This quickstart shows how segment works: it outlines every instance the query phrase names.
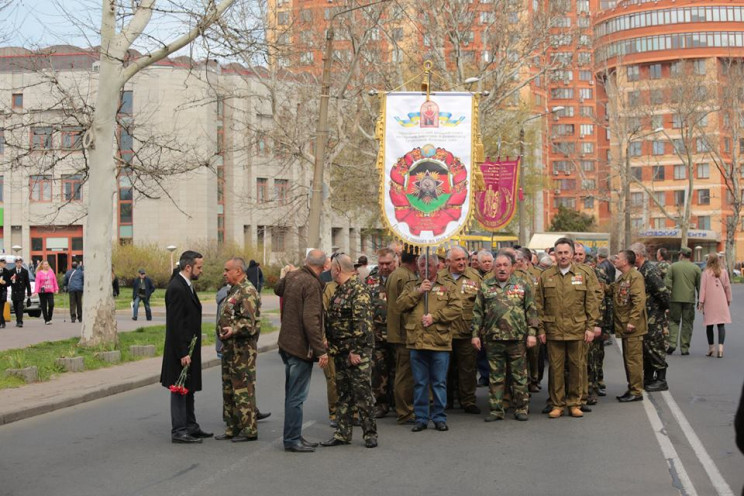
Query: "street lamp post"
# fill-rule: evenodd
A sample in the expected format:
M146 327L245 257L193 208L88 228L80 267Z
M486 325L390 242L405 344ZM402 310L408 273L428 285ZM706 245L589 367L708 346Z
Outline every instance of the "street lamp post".
M178 248L174 245L170 245L165 248L170 252L170 265L169 270L172 271L174 267L174 251Z
M315 137L315 153L313 182L308 224L308 235L309 247L320 248L320 232L324 168L326 149L328 137L328 109L330 94L330 82L334 35L333 22L340 15L390 1L391 0L380 0L375 2L350 8L336 13L331 17L327 31L324 55L319 114Z
M527 123L531 121L562 110L566 107L561 106L557 106L552 108L549 112L546 112L532 116L523 121L520 127L519 138L519 151L520 159L518 179L519 185L525 196L526 190L524 183L524 171L525 167L524 156L524 146L525 132L524 128ZM518 241L521 246L525 246L527 242L526 237L526 220L524 199L518 201Z

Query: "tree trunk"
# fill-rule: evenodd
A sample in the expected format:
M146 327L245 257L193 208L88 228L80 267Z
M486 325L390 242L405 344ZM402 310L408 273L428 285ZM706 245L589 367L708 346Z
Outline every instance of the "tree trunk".
M97 98L92 128L92 148L89 155L88 208L84 237L85 247L85 270L83 312L84 317L80 345L95 346L104 343L112 343L117 341L117 328L115 316L115 304L112 291L112 252L114 205L116 193L117 169L114 157L114 137L120 88L119 77L120 64L102 54L101 60Z

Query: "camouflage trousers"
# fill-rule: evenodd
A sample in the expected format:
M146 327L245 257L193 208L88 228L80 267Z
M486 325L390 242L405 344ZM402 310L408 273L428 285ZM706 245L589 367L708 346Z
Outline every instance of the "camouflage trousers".
M666 355L666 339L664 333L664 327L661 323L660 325L648 325L648 332L643 341L643 357L644 369L648 373L645 375L650 375L649 380L653 380L653 373L667 368Z
M327 398L329 417L330 421L335 421L336 417L336 406L338 399L336 384L336 373L334 360L330 359L327 367L323 370L326 380Z
M352 440L353 419L354 411L358 413L363 433L364 440L377 437L376 421L374 414L374 400L371 384L371 362L369 358L363 356L360 364L354 366L349 363L348 356L333 356L336 374L336 388L338 396L336 411L337 427L334 437L347 442Z
M250 339L228 339L223 342L221 367L222 373L223 405L223 418L226 424L226 429L225 433L229 436L236 436L242 433L248 437L257 436L256 404L255 393L257 346L257 338Z
M601 384L603 384L603 364L605 356L604 341L601 336L588 344L587 366L588 378L589 394L596 394Z
M524 341L488 341L486 349L491 372L489 378L489 406L491 415L503 418L505 414L504 401L504 393L508 375L511 383L512 393L511 405L517 413L527 413L529 400L528 385L528 375L526 359L526 345Z
M395 373L396 358L394 345L390 344L385 341L377 341L376 339L372 359L372 389L376 406L382 408L387 412L394 401L393 396L393 388Z

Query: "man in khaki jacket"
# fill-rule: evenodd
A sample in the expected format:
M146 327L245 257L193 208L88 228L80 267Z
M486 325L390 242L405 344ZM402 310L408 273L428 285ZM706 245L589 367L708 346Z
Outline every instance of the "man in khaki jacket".
M536 300L540 321L539 336L541 343L547 343L549 366L549 391L552 408L549 414L549 418L557 418L563 415L565 407L569 406L571 417L584 417L581 408L582 379L586 364L583 342L589 343L594 339L595 331L594 327L599 315L599 304L597 297L596 278L583 267L573 263L574 243L570 238L560 238L555 243L556 265L549 267L540 276ZM566 389L564 374L566 362L568 363L568 384Z
M416 280L416 256L409 248L401 253L400 266L391 273L386 282L385 287L388 301L387 310L387 342L395 347L395 375L393 391L398 424L403 424L413 422L414 415L413 410L413 380L410 363L410 352L406 346L406 331L404 325L404 318L396 303L397 298L401 294L408 283Z
M624 363L628 385L628 392L616 398L621 402L631 402L643 400L643 337L647 332L646 293L643 275L634 266L636 259L635 253L629 249L619 252L614 263L616 269L621 272L621 276L610 286L613 294L613 315L615 333L618 338L622 338Z
M402 294L397 298L396 305L405 315L405 328L414 383L414 402L415 424L412 430L418 432L426 429L430 419L434 422L435 428L439 431L447 431L445 407L446 401L446 382L452 339L452 322L462 314L462 303L456 294L457 288L450 283L437 281L438 256L434 255L427 256L422 254L418 259L419 279L408 283ZM433 405L429 408L429 390L431 386Z
M476 351L471 344L471 327L475 300L480 286L481 278L478 271L467 266L468 258L467 252L461 247L457 246L452 248L447 255L448 267L438 273L437 280L454 285L456 289L456 296L461 300L462 312L452 323L452 351L447 382L447 405L453 405L455 396L459 397L459 402L465 413L474 414L480 414L480 410L476 405Z

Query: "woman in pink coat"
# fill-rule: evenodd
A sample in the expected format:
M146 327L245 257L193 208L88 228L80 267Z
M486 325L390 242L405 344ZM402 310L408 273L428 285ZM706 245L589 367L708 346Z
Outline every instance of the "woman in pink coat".
M723 346L725 338L725 324L731 323L731 318L729 308L731 301L731 288L727 271L722 269L720 261L716 253L710 253L707 259L706 267L702 275L700 288L698 309L704 313L704 324L706 328L709 350L706 356L714 356L714 343L713 326L718 325L718 358L723 358Z
M58 285L55 272L50 267L48 261L43 261L36 273L35 292L39 294L40 303L44 319L46 325L51 325L54 307L54 294L58 293Z

